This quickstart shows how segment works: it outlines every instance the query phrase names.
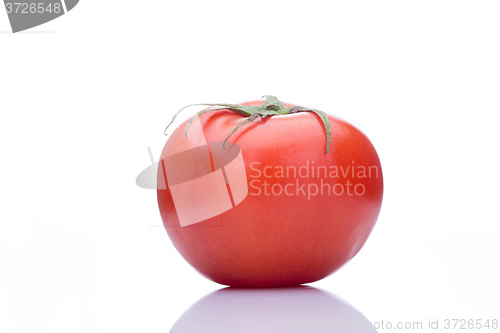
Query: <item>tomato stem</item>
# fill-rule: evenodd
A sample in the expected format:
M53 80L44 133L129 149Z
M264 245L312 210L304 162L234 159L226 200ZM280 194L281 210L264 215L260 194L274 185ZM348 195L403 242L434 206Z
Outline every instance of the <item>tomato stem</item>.
M274 96L268 95L262 97L265 98L264 103L260 106L252 106L233 104L219 103L209 103L193 104L186 106L178 111L173 117L171 121L164 130L165 136L167 130L174 121L179 113L180 113L185 109L192 106L209 106L209 108L198 112L191 118L186 127L185 132L185 136L187 139L187 132L192 123L201 115L207 112L229 110L248 117L244 121L235 127L227 136L223 143L223 147L225 150L225 143L233 133L248 123L253 121L259 117L263 119L264 118L274 116L278 116L302 112L311 112L316 114L322 122L326 132L326 149L324 154L327 154L331 145L331 125L328 117L325 112L315 109L298 106L287 107Z

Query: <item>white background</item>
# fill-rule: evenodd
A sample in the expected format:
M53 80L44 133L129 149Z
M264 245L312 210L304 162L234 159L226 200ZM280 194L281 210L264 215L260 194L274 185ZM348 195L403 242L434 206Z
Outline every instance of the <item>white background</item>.
M499 207L500 9L499 1L361 1L339 2L303 1L81 1L69 14L20 34L11 34L6 12L0 8L0 332L167 332L187 308L208 293L223 287L202 277L177 254L162 227L154 191L137 188L134 177L150 164L147 147L158 157L165 140L163 130L176 110L187 104L199 102L237 103L271 93L282 100L321 109L357 124L373 142L381 158L385 180L384 202L377 225L362 251L338 273L311 285L342 297L372 321L424 321L451 318L476 319L500 319Z

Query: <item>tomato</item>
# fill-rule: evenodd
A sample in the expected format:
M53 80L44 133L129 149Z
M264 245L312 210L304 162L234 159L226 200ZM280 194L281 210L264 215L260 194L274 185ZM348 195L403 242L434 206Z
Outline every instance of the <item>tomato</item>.
M270 287L295 285L313 282L332 274L357 254L366 241L377 220L382 203L383 185L381 165L375 149L367 137L357 127L329 114L326 122L309 109L298 107L298 113L280 115L258 116L252 121L237 109L222 109L223 105L218 110L203 113L191 123L186 132L187 121L181 124L170 136L163 149L158 170L158 203L163 224L175 248L201 274L217 283L238 287ZM268 99L240 104L248 106L260 106ZM234 128L245 123L222 144ZM331 130L331 144L324 148ZM293 110L291 104L284 104L280 109L287 108Z

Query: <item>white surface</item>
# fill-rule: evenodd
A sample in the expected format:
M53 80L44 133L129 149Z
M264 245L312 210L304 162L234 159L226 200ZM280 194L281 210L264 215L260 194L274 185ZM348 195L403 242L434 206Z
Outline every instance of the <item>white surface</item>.
M176 109L194 102L239 102L270 94L287 101L327 111L360 125L379 151L385 179L385 197L379 221L363 250L338 273L311 285L332 292L349 302L372 322L423 321L425 329L429 320L462 319L500 319L499 223L499 135L500 83L500 3L496 1L367 1L345 2L326 6L326 2L255 1L127 2L117 1L82 1L67 15L24 33L10 34L6 13L0 9L0 144L2 155L0 178L0 332L168 332L188 307L210 292L222 288L198 275L176 252L161 226L154 191L137 188L134 178L149 164L148 145L157 159L165 140L163 130Z

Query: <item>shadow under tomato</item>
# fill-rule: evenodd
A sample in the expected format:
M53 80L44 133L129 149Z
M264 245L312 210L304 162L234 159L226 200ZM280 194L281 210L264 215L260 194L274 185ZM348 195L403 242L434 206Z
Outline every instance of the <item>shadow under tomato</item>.
M343 300L331 293L323 290L306 286L282 288L251 289L227 288L218 290L204 297L191 306L176 322L171 329L170 333L219 333L250 332L254 333L309 332L377 332L371 325L367 318L356 309Z

